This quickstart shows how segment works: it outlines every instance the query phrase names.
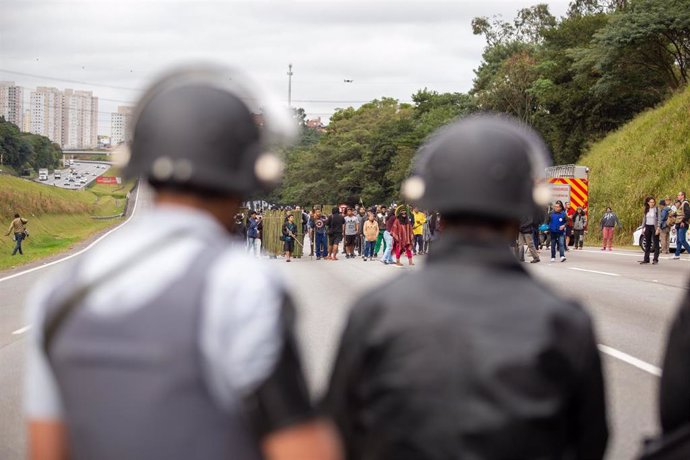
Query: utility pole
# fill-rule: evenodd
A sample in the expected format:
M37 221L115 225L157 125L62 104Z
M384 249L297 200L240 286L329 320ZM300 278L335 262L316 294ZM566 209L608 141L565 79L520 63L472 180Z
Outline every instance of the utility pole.
M288 107L291 108L291 83L293 74L292 69L292 65L290 62L289 66L289 70L287 74L289 78L288 93Z

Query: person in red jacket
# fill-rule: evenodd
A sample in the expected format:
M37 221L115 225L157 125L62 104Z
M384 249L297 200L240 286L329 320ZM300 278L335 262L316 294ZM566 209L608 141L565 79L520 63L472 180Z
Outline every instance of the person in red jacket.
M408 258L409 264L410 266L414 265L413 260L412 249L413 235L412 226L405 207L400 207L396 213L396 218L393 222L391 232L394 242L394 246L396 258L396 266L402 266L400 259L402 252L404 251Z

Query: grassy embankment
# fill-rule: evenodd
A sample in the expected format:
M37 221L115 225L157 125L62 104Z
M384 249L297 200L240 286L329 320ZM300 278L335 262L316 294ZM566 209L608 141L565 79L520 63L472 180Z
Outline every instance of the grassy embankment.
M85 190L77 191L47 186L7 175L0 175L0 221L3 225L0 241L0 270L6 269L44 257L57 254L100 231L122 222L121 218L95 220L94 216L111 216L119 214L124 210L127 192L134 186L132 182L121 185L109 185L97 184ZM31 236L23 242L24 256L10 256L15 243L5 234L16 211L29 221L28 228ZM107 175L114 174L111 169Z
M675 198L678 191L683 190L690 194L690 87L659 107L643 113L593 146L578 163L590 167L590 218L591 222L589 242L601 241L598 224L606 207L611 206L623 224L623 231L617 231L617 244L630 245L633 233L642 220L644 198L649 195L661 199L667 195Z

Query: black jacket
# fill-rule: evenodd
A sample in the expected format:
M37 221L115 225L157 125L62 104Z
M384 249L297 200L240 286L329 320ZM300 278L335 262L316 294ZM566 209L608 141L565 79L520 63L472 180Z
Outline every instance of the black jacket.
M685 297L671 327L663 367L663 372L660 385L660 416L663 433L669 433L685 424L690 424L690 292Z
M529 234L533 233L537 226L537 220L535 220L535 217L529 216L524 218L520 221L520 225L519 232L525 234Z
M601 459L605 451L608 435L601 363L589 315L578 305L564 300L532 278L515 259L506 244L470 245L445 234L429 257L425 270L393 281L387 289L369 293L354 306L342 338L329 389L322 406L334 420L343 438L348 460L502 459Z

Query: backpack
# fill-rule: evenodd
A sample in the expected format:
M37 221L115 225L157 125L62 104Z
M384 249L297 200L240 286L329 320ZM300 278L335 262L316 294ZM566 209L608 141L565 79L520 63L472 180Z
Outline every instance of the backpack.
M666 229L667 228L672 228L676 223L677 216L676 213L674 213L669 209L667 216L664 223Z

